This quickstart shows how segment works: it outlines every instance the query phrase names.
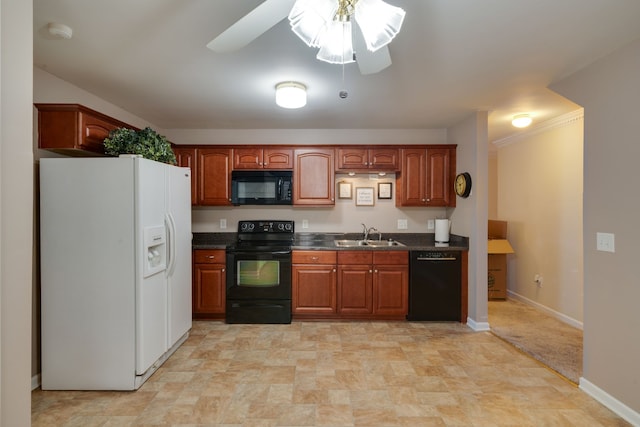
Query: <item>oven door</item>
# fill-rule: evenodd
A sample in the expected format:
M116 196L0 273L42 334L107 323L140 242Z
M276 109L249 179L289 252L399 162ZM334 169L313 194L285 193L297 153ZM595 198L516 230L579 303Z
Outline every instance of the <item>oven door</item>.
M291 299L291 249L286 250L262 251L231 250L227 252L227 272L226 295L227 300L259 300L282 299Z

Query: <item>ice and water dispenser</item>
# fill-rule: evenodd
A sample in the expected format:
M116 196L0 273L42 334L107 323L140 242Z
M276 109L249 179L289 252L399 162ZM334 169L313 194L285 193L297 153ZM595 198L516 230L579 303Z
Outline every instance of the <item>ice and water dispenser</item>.
M165 270L167 262L166 255L167 251L166 244L166 230L164 226L157 226L153 227L146 227L144 230L144 251L145 255L144 264L144 277L148 277L157 273Z

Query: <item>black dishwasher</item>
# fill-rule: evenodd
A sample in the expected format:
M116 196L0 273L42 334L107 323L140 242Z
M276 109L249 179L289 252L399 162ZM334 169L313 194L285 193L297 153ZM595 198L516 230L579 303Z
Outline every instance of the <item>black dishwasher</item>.
M461 311L461 253L457 251L410 251L409 311L406 319L412 321L460 321Z

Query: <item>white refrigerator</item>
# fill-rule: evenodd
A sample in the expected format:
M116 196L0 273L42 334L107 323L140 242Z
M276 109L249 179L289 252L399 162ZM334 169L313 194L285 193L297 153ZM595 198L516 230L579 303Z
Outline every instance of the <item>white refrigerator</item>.
M135 390L185 341L191 328L191 223L190 170L133 156L122 156L118 158L68 158L40 159L40 217L42 390Z

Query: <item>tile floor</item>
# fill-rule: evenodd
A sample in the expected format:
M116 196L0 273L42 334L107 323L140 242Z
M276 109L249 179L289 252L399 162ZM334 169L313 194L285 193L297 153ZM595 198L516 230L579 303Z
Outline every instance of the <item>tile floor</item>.
M221 322L195 321L191 337L137 392L105 392L33 391L32 396L32 426L405 426L628 426L626 422L581 391L573 384L488 332L474 332L464 325L456 323L382 322L295 322L290 325L228 325Z

